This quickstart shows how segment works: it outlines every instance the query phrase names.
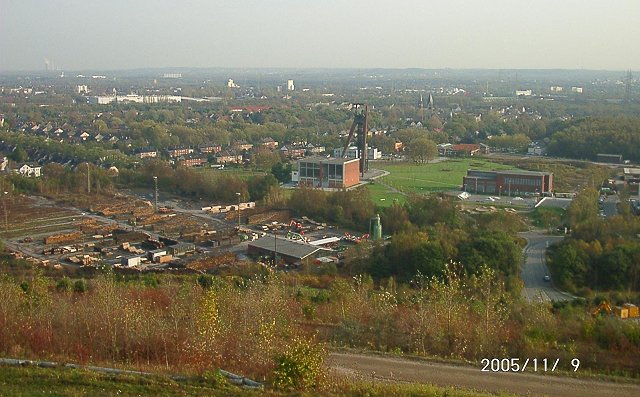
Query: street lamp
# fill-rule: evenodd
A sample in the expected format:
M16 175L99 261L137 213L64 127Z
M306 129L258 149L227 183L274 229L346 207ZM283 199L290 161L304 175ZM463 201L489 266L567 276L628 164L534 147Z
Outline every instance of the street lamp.
M158 180L157 176L153 176L154 184L154 210L157 211L158 209Z
M5 196L9 193L6 191L2 192L4 193L2 197L3 206L5 221L5 232L9 231L8 230L8 214L6 204L6 198Z
M241 194L240 192L236 192L236 194L238 198L238 205L237 209L238 215L238 230L240 230L240 204Z

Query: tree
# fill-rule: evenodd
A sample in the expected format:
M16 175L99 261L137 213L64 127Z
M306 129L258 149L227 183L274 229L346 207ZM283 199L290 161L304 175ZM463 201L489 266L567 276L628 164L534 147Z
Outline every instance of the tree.
M417 138L409 143L408 148L408 154L409 158L415 162L422 164L426 163L436 157L438 153L436 143L432 141L427 138Z
M16 147L8 157L12 160L19 163L27 161L29 157L26 151L20 146L16 146Z

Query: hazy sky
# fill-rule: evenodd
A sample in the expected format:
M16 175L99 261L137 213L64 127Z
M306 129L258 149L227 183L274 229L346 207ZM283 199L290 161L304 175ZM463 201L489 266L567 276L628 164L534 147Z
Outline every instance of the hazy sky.
M640 70L640 0L301 0L0 0L0 71L27 70L44 70L44 58L50 59L63 70L120 69L155 67L273 67L302 68L310 67L405 68L543 68Z

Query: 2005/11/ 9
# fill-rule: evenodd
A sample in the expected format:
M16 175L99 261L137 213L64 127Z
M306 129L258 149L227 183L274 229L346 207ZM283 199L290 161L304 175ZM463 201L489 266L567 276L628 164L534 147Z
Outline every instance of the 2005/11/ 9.
M535 358L522 360L519 358L492 358L494 359L484 358L480 361L483 366L481 370L483 372L523 372L528 368L535 372L553 372L557 369L560 359L551 360L546 358L540 359ZM575 373L580 366L580 360L577 358L574 358L570 361Z

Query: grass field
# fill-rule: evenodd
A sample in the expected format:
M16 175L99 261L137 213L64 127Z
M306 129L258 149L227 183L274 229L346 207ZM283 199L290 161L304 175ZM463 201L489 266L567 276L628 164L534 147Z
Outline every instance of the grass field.
M161 376L111 375L75 369L0 366L0 393L3 397L16 396L134 396L142 397L151 396L218 396L237 397L244 396L289 396L308 397L315 396L336 397L340 396L405 397L415 396L436 397L444 396L455 397L488 397L497 395L468 390L425 385L373 383L365 381L340 382L323 390L298 391L250 390L232 386L216 375L194 377L180 381ZM498 396L513 396L502 393Z
M462 180L468 169L481 170L495 170L514 169L510 166L494 163L481 159L450 159L442 162L420 165L409 163L399 163L379 162L371 163L370 167L391 172L388 176L381 178L374 184L368 187L377 205L384 206L392 205L393 199L402 196L383 185L388 185L404 193L420 194L433 192L459 189L462 184Z
M368 188L371 195L371 198L376 205L380 207L386 207L391 206L395 201L402 205L406 200L406 196L400 193L394 192L387 187L381 184L377 183L367 184L367 188Z
M263 175L266 173L263 171L257 171L240 167L233 167L225 168L221 170L212 168L202 167L204 168L198 168L197 171L205 176L206 179L214 179L220 176L227 175L231 175L247 179L252 176L259 175Z

